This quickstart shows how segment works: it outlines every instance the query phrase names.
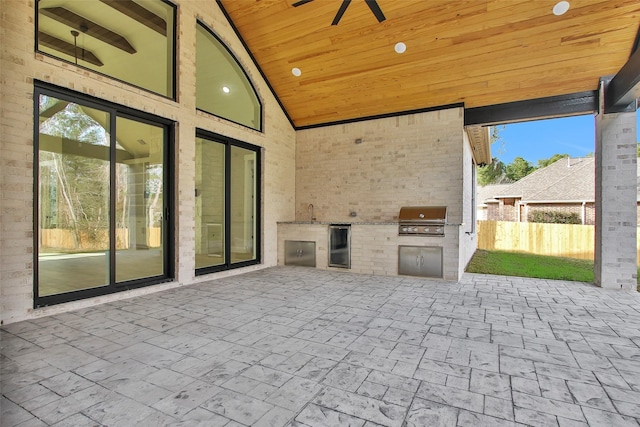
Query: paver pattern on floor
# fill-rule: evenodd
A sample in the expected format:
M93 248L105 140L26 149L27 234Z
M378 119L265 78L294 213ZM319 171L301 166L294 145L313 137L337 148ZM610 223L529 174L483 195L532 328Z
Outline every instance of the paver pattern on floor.
M458 283L407 277L380 277L296 267L277 267L5 326L1 330L1 426L284 426L475 426L639 426L640 422L640 294L606 290L582 283L468 274Z

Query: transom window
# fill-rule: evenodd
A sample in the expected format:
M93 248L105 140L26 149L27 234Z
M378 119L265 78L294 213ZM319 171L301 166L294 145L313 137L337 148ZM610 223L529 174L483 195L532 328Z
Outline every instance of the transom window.
M175 59L174 49L175 15L175 6L160 0L123 1L119 0L39 0L37 4L37 47L38 51L98 72L170 98L175 98L174 81Z

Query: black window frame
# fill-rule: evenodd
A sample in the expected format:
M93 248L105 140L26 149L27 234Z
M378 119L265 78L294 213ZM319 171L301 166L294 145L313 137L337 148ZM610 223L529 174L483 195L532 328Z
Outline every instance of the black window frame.
M219 143L225 145L225 180L224 184L225 192L224 196L225 202L224 240L225 262L218 265L199 268L194 269L196 276L241 268L262 263L262 211L261 207L262 195L262 147L245 142L226 136L198 128L196 128L196 138L202 138L214 143ZM255 175L256 179L255 192L256 208L255 217L255 259L233 263L231 260L231 223L230 219L231 215L231 146L242 148L256 153L256 162Z
M39 4L40 0L35 1L34 21L35 25L34 32L34 51L37 53L83 69L88 71L113 80L144 91L173 101L177 101L177 83L178 78L177 57L177 33L178 5L167 0L158 0L173 8L173 38L170 42L172 46L173 55L170 59L173 72L173 76L171 84L171 94L167 95L150 90L127 81L99 71L95 69L89 68L64 59L58 56L53 55L38 49L39 43L38 30L39 32Z
M174 148L176 122L168 119L120 105L84 94L36 80L34 84L33 100L34 104L34 116L33 145L34 152L33 169L33 289L34 300L33 307L37 308L95 297L165 283L175 280L175 214L175 163ZM163 161L165 166L163 188L163 211L166 231L162 238L164 265L163 275L142 278L116 283L115 264L116 243L115 234L115 216L110 214L109 233L110 237L109 260L109 283L104 286L39 297L39 242L40 238L39 215L39 134L40 130L39 119L39 100L41 95L49 96L69 102L75 102L110 113L111 158L115 160L116 117L122 117L157 126L162 126L165 130L165 149L163 155ZM110 188L109 207L111 213L115 210L115 170L116 164L114 160L110 165Z

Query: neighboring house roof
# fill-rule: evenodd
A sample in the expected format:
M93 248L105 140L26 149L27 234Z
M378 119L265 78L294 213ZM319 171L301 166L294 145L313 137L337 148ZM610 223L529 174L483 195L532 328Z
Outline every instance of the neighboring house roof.
M479 186L477 190L477 199L479 205L483 205L492 200L496 202L494 196L501 193L503 189L511 185L512 184L491 184L484 186Z
M518 198L524 203L547 202L551 203L595 201L595 160L593 156L583 158L563 158L544 168L538 169L532 173L512 184L481 187L478 191L478 200L483 203L491 199L510 198ZM638 193L638 200L640 200L640 193Z

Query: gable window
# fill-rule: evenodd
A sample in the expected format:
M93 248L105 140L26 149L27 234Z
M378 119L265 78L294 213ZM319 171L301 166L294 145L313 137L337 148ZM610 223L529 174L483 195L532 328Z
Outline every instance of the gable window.
M36 126L35 134L36 202L34 208L35 226L35 305L40 306L69 301L166 281L172 277L171 247L171 192L169 154L172 131L171 123L159 118L68 92L36 86L35 96Z
M259 217L260 183L260 148L229 138L203 131L198 131L196 139L196 216L196 274L203 274L221 270L260 263Z
M262 106L254 88L242 67L225 45L202 24L198 22L197 27L196 50L196 105L198 109L259 131L262 129Z
M41 52L170 98L175 98L174 80L175 60L174 48L175 28L175 6L162 0L123 1L119 0L37 0L37 50Z

